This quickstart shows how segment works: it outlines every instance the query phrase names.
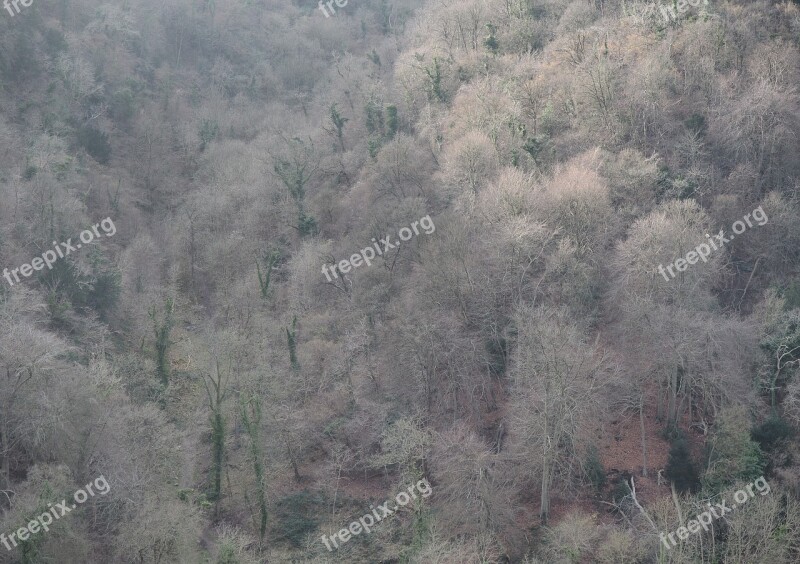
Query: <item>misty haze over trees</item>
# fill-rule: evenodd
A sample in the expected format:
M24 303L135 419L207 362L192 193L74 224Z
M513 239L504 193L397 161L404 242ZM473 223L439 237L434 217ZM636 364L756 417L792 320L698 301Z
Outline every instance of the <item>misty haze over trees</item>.
M800 563L800 3L792 0L353 0L315 3L311 0L17 0L0 5L0 377L0 563L246 564L265 563L527 564L574 563ZM701 514L724 502L737 508L696 529Z

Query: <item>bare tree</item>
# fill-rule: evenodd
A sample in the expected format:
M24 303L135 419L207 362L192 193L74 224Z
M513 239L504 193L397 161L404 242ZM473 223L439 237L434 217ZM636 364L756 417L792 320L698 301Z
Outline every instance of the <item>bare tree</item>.
M528 472L540 480L540 516L545 523L549 517L551 493L554 483L569 476L576 466L577 448L584 426L592 420L597 412L603 380L603 373L608 364L605 355L596 345L588 345L584 336L574 322L569 319L564 310L520 308L514 318L518 335L512 373L514 378L513 421L513 432L519 442L519 454L527 460Z
M0 316L0 397L0 480L0 489L5 490L11 486L11 467L18 441L17 427L22 423L21 419L25 416L26 408L17 404L34 388L45 386L45 377L56 369L58 357L69 348L57 337L38 329L33 323L9 316L8 308Z

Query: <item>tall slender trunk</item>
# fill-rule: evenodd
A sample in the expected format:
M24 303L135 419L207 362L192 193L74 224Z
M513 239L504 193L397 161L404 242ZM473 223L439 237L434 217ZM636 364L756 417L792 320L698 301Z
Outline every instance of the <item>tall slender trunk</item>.
M293 469L295 481L300 482L301 478L297 464L292 450L289 442L287 437L287 452Z
M670 375L668 389L668 398L667 421L669 426L673 426L677 424L677 414L678 408L677 404L678 386L678 368L677 365Z
M0 474L2 478L0 485L3 489L9 489L10 483L10 472L9 447L8 426L7 417L9 416L8 405L5 405L3 410L0 414Z
M640 425L641 435L642 457L642 476L646 477L648 476L647 469L647 458L646 441L644 417L643 411L644 403L644 392L642 392L640 396L639 409Z
M549 455L548 450L546 447L543 457L542 479L541 486L540 513L540 517L543 524L546 524L549 516L550 500L550 476Z

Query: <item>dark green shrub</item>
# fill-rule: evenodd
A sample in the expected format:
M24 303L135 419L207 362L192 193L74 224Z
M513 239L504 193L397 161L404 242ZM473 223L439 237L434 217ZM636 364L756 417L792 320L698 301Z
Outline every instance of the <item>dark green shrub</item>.
M54 263L52 269L44 271L38 280L46 287L51 288L48 298L48 306L52 320L56 322L66 321L64 316L67 310L74 305L79 307L86 302L87 278L83 276L70 257L58 260Z
M76 309L91 308L96 311L102 320L107 321L109 314L117 304L121 291L121 275L117 268L101 255L99 251L93 251L89 258L90 266L88 272L82 272L70 258L60 259L53 264L52 270L45 270L38 280L51 290L47 296L49 314L55 323L66 322L66 313L71 307Z
M374 48L371 53L367 55L367 58L373 62L376 66L381 67L382 65L380 58Z
M442 89L442 80L443 76L439 57L434 57L432 67L425 67L424 70L428 76L429 79L428 92L429 99L433 100L434 99L444 103L445 99L445 95Z
M496 37L496 26L491 23L487 23L486 26L488 34L484 39L483 43L484 45L490 53L495 54L498 52L499 43Z
M380 140L376 139L370 139L368 142L368 151L371 158L375 159L380 151L381 145Z
M369 133L373 133L378 132L382 133L384 126L383 114L381 108L372 100L370 100L365 107L366 117L365 124Z
M70 304L68 300L54 291L50 291L47 296L47 304L48 312L52 321L56 325L64 325L67 321L67 317L66 315L70 308Z
M394 137L398 130L399 125L398 118L398 111L396 105L388 105L386 108L386 124L387 132L386 136L390 139L394 138Z
M107 164L111 155L111 147L108 141L108 135L90 126L85 126L78 131L78 142L87 152L92 157L101 164Z
M670 451L667 465L665 469L665 474L668 479L674 483L677 490L681 492L694 491L699 483L699 479L697 471L692 461L688 442L681 432L673 441Z
M3 73L9 82L23 81L34 77L39 74L41 67L39 60L36 55L32 30L21 30L17 35L10 53L5 59L3 67Z
M344 152L343 130L344 126L349 120L349 118L344 117L338 110L336 103L333 103L330 108L330 118L336 132L340 147Z
M508 344L506 339L502 337L489 339L485 343L485 345L488 357L488 362L490 373L496 376L501 375L505 372L508 352Z
M793 309L800 308L800 281L795 280L785 289L783 296L786 300L785 304L785 308L787 311Z
M674 179L672 188L678 199L685 200L693 197L697 191L698 185L694 180L681 177L678 177Z
M230 541L223 541L219 549L217 564L240 564L241 561L236 557L236 549Z
M159 322L157 309L153 306L149 311L149 315L153 323L155 339L156 357L156 369L157 375L164 388L168 386L170 374L169 353L169 349L171 344L170 335L173 324L174 302L170 297L165 302L163 318Z
M55 57L62 52L67 51L68 47L65 35L59 30L51 28L47 28L44 33L45 45L47 54L51 57Z
M129 88L123 88L112 95L110 106L110 112L113 119L118 122L123 123L127 123L133 116L135 112L135 101L134 94Z
M207 145L216 138L219 132L219 127L216 121L210 120L203 120L199 134L201 141L200 151L204 151Z
M213 465L212 470L212 480L211 489L208 496L209 500L216 502L221 501L221 485L225 456L225 435L226 421L221 409L221 402L222 396L218 395L213 411L210 417L211 426L212 454Z
M116 268L110 267L106 267L99 271L95 274L88 290L86 299L87 305L97 312L101 320L108 321L108 315L117 304L121 291L121 274Z
M673 425L668 425L661 430L660 435L666 440L671 442L671 443L677 440L685 440L685 435L682 430L678 427Z
M624 478L617 481L614 485L612 491L612 501L618 504L631 493L630 487L626 479Z
M317 224L315 219L311 216L306 215L305 213L301 213L299 220L298 230L302 236L313 236L319 233Z
M606 474L602 464L596 447L593 444L589 449L587 456L585 469L587 476L597 492L600 492L606 483Z
M773 450L773 448L792 435L792 430L788 423L782 419L779 415L774 414L762 423L751 430L751 438L758 443L761 449L765 451Z
M752 420L749 411L742 405L732 405L721 408L715 419L714 432L706 442L707 458L702 479L704 493L714 494L739 481L749 481L763 475L766 459L757 442L751 438Z
M670 168L661 162L658 166L656 185L656 194L659 202L668 199L667 195L672 185L672 172Z
M194 489L190 488L183 488L178 491L178 498L182 501L188 502L190 498L190 494L194 493Z
M706 120L704 116L700 114L692 114L685 122L687 128L694 133L701 134L705 133L706 127Z
M260 526L259 531L261 543L264 541L268 519L268 511L266 497L266 488L261 440L260 441L262 415L261 400L258 396L254 395L247 403L243 398L240 404L240 412L243 425L250 439L251 453L256 485L256 491L260 514Z
M543 134L528 138L527 138L522 148L527 152L538 166L541 166L550 160L551 160L554 154L554 148L548 136Z
M84 278L82 286L85 290L83 297L79 305L85 307L90 307L97 312L101 320L108 321L108 315L117 304L121 291L121 272L96 248L92 248L89 254L90 272Z
M325 504L322 494L303 491L288 496L280 500L276 505L275 513L277 522L278 534L298 548L305 546L305 537L319 526L316 516L322 514Z

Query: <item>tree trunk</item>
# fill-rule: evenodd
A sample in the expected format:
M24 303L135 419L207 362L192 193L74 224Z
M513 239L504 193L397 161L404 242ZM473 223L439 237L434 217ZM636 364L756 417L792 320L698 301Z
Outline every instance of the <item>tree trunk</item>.
M550 470L549 466L548 453L545 451L543 458L543 464L541 488L540 511L540 517L543 524L546 524L549 515L550 499Z
M644 393L643 391L640 397L639 408L640 425L641 435L642 457L642 476L646 477L648 476L647 469L647 458L646 441L644 417L643 411L644 403Z
M9 489L10 485L10 477L9 446L8 427L7 418L9 415L9 411L5 408L1 414L0 412L0 460L2 461L0 464L0 474L2 477L2 482L0 485L4 489Z
M294 473L294 477L297 482L301 482L301 477L299 473L298 467L290 445L287 439L287 451Z
M677 365L669 377L668 398L667 421L669 426L673 426L677 424L677 406L678 368Z

